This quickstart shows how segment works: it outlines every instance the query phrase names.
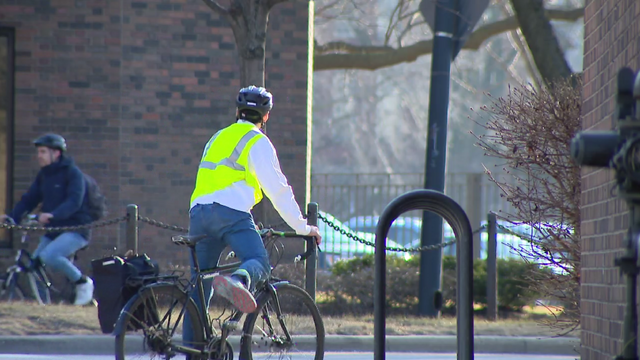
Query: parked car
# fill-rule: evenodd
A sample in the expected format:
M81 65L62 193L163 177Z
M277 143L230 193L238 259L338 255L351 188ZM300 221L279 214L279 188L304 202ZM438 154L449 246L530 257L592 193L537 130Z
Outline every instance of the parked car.
M513 258L519 256L512 250L511 246L515 247L528 246L530 243L525 240L527 237L540 236L540 234L530 226L525 224L518 225L514 225L508 222L499 220L498 224L504 226L498 228L497 243L497 254L498 258ZM420 244L422 225L422 219L417 217L398 217L391 225L388 236L404 246L411 247L418 247ZM353 230L372 233L376 232L379 217L370 215L368 216L359 216L351 218L344 224ZM486 259L487 251L487 243L488 235L486 229L487 222L485 220L480 224L486 228L481 231L481 257ZM455 238L454 232L448 223L443 222L443 232L444 242L448 242ZM457 247L453 244L445 248L444 253L447 255L455 255ZM520 236L512 234L514 233L519 234Z
M418 247L420 243L422 223L422 219L415 217L398 217L391 225L387 236L406 247ZM345 224L351 228L360 231L375 233L380 216L373 216L359 216L350 218ZM450 226L445 221L444 226L444 234L445 242L454 239L454 235ZM455 255L455 246L447 246L444 250L444 255Z
M407 245L417 238L420 238L422 220L414 217L398 217L391 225L389 230L388 237L403 245ZM357 216L349 219L345 224L347 226L357 231L361 231L375 234L380 216Z
M319 268L326 268L338 260L351 258L368 254L374 254L375 248L356 241L343 234L339 231L327 225L324 221L320 220L318 226L322 239L321 252L319 252ZM355 235L358 238L374 243L375 241L375 233L353 230L330 214L320 211L320 215L347 233ZM399 252L390 252L388 253L408 259L411 257L411 253ZM391 238L387 238L387 247L400 247L402 246Z

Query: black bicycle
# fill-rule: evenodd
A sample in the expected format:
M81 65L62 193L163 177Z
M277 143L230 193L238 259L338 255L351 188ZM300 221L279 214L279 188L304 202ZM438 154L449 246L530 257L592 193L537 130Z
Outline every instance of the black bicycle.
M203 280L211 277L215 274L232 272L239 267L240 262L222 265L209 269L200 269L195 252L195 244L206 236L179 235L172 237L173 244L189 246L196 273L188 280L180 280L176 277L158 276L156 281L141 288L123 307L114 329L117 360L145 358L171 359L179 354L190 354L192 360L234 360L234 344L240 347L240 359L248 360L288 356L295 351L295 358L324 359L325 330L322 318L314 301L305 290L285 280L272 276L267 280L257 285L254 294L258 305L256 311L246 314L240 336L231 336L232 332L239 329L241 320L244 314L236 310L214 292L209 311L200 311L190 296L194 290L201 304L205 304L203 285ZM316 251L315 238L301 236L291 232L282 232L267 229L260 232L268 248L279 238L305 238L307 246L305 253L296 256L294 262L305 260ZM179 334L185 313L189 314L191 321L192 342L185 342ZM137 345L141 345L142 350L133 350ZM216 318L211 313L220 313Z
M57 298L69 303L73 303L75 296L75 287L73 283L67 279L64 285L59 289L53 285L47 272L45 265L41 263L38 258L33 258L30 252L25 249L20 249L16 252L15 259L15 263L7 268L4 274L0 275L0 301L22 301L32 299L42 305L50 304ZM38 226L37 215L30 214L23 225L28 226ZM22 231L21 244L26 243L29 237L27 231ZM77 252L68 258L72 263L76 262L78 257ZM15 225L15 221L8 216L6 220ZM92 300L91 305L97 305L96 301ZM54 296L52 299L52 291Z

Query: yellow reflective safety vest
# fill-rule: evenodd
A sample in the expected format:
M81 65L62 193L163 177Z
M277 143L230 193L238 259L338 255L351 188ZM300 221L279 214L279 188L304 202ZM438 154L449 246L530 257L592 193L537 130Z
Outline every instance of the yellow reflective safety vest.
M197 199L228 187L232 184L243 180L254 189L255 205L262 200L262 191L257 178L248 168L248 154L253 145L265 135L256 130L255 125L246 123L235 123L217 132L206 144L197 174L195 188L191 197L191 204Z

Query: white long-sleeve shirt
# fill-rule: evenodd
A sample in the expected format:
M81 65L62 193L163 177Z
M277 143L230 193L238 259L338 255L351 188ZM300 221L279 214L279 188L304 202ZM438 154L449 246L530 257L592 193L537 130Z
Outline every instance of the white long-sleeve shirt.
M248 167L256 176L265 194L271 201L275 208L285 221L297 234L306 235L310 233L311 229L304 218L294 196L291 186L282 172L275 148L267 137L263 135L251 148L248 155ZM228 187L197 199L191 204L191 208L198 204L210 204L214 202L239 211L250 212L255 200L254 195L254 189L243 180L232 184ZM250 123L250 122L238 119L238 123ZM253 131L260 132L257 126Z

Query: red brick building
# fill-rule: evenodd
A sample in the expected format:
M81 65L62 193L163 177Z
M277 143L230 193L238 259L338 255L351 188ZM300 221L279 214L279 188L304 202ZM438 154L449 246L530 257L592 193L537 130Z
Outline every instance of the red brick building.
M101 0L72 1L58 0L31 2L5 0L0 3L0 125L0 142L7 145L0 157L0 212L12 207L32 181L37 170L31 140L45 132L59 132L67 138L70 152L82 169L97 179L108 198L111 217L124 215L126 204L137 203L143 216L186 227L189 199L203 145L213 133L234 120L234 99L241 85L234 37L225 20L214 13L200 0L105 1ZM266 54L266 85L273 92L275 105L267 130L281 157L283 170L288 177L301 204L308 198L309 156L308 108L310 104L308 47L309 20L307 3L290 2L279 5L271 11ZM172 232L144 225L140 234L140 249L162 262L184 263L186 253L170 243ZM96 230L85 260L101 255L114 246L124 247L124 228L123 224ZM13 255L16 244L1 243L0 257Z
M614 264L614 259L624 253L623 241L628 225L626 204L613 197L611 191L614 186L612 170L585 168L583 172L582 193L582 276L581 281L582 341L581 360L610 359L620 354L623 336L623 321L625 302L625 286L619 270ZM617 70L625 65L640 71L640 3L636 0L588 0L585 15L583 129L597 129L610 130L615 124L614 115Z

